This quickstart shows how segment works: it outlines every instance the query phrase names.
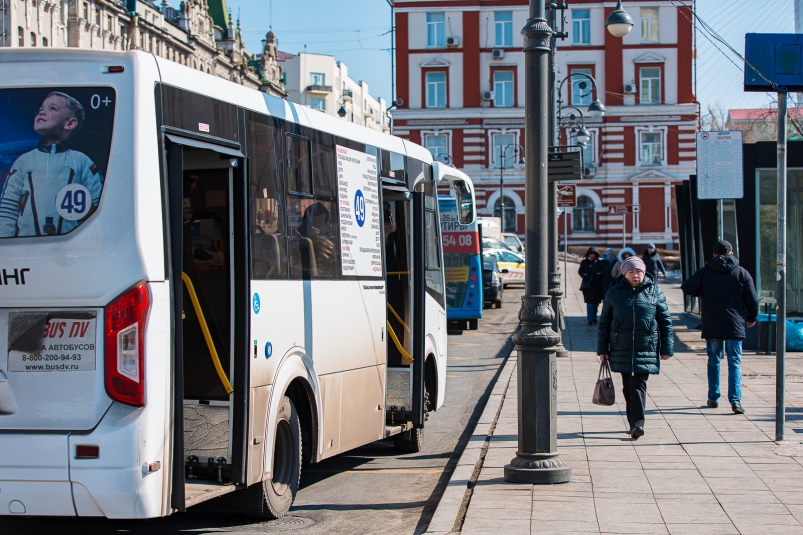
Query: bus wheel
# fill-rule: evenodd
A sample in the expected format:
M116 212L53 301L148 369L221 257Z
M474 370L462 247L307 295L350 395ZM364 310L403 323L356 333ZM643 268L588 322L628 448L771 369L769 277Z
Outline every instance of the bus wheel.
M424 427L420 428L414 428L404 432L396 436L394 442L394 447L396 451L403 453L418 453L423 450L424 442ZM429 403L429 392L425 387L424 394L425 420L427 419Z
M468 321L469 325L469 330L477 330L478 328L478 319L472 319Z
M263 490L267 517L278 518L284 516L288 511L298 491L301 471L302 441L301 429L296 408L288 397L284 395L279 411L275 432L272 479L263 481Z

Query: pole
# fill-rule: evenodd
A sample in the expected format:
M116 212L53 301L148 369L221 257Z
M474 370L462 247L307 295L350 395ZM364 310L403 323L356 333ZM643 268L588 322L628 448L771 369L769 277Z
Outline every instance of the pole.
M626 214L623 214L623 243L622 248L626 248Z
M723 212L723 200L718 198L718 212L717 216L718 234L718 240L724 239L724 235Z
M563 274L564 292L564 296L566 296L568 291L568 274L567 276L568 270L567 262L568 252L567 221L567 217L568 213L564 207L563 217L564 249L564 265Z
M561 274L558 267L558 238L559 234L557 216L557 182L548 180L548 228L549 242L548 247L549 291L554 317L552 328L561 338L562 312L561 301L565 294L561 289ZM550 46L551 52L549 62L548 84L549 90L549 100L548 123L550 145L555 146L559 145L556 125L557 109L555 85L556 87L556 55L557 39L552 36ZM568 357L569 353L560 339L556 347L556 358ZM554 33L557 23L557 9L550 9L550 25Z
M505 226L505 210L504 193L503 174L505 166L505 161L503 148L504 147L500 146L500 157L501 161L500 170L500 218L501 222L500 226L503 233L506 231Z
M785 304L786 284L786 206L787 172L786 149L787 114L787 92L778 92L777 176L777 253L776 340L776 441L784 441L785 413L785 363L786 341L786 308Z
M504 469L504 479L509 482L536 484L564 483L570 481L572 470L557 453L557 367L554 347L560 342L560 336L551 328L554 315L548 290L548 220L547 156L549 139L547 114L548 110L548 76L552 31L545 18L545 0L530 0L528 21L521 32L524 38L525 120L526 143L525 190L526 253L525 290L519 315L521 327L513 337L517 352L518 447L516 455Z

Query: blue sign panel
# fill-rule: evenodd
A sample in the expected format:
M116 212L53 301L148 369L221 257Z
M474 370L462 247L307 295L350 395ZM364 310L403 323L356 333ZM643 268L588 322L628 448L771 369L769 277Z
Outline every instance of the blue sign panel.
M747 33L745 37L745 56L746 62L744 74L744 92L798 92L803 91L803 34L786 33L782 34L769 34Z

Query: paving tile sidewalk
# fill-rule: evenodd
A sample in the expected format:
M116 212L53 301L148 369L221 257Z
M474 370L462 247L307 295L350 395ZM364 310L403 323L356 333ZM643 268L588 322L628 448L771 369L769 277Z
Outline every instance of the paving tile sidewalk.
M578 288L580 283L571 264L565 342L571 356L559 360L558 445L560 454L574 469L571 483L551 486L515 485L503 481L503 466L515 456L517 441L516 373L512 374L497 421L462 524L463 535L483 534L578 533L733 534L803 534L803 355L794 352L787 357L787 441L779 445L774 442L775 357L747 352L743 355L743 404L748 414L735 416L725 398L717 410L705 407L707 389L705 348L682 308L682 296L677 283L663 283L678 332L675 358L663 363L661 375L649 378L645 437L633 442L628 436L619 375L614 375L618 403L610 408L593 405L591 399L599 365L594 352L596 326L588 327L584 320L585 306ZM727 390L727 365L723 361L721 385Z

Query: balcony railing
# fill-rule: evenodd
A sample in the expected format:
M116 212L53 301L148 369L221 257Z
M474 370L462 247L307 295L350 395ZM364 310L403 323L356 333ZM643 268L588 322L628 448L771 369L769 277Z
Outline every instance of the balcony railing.
M324 85L310 85L306 87L306 92L311 93L332 93L332 86Z

